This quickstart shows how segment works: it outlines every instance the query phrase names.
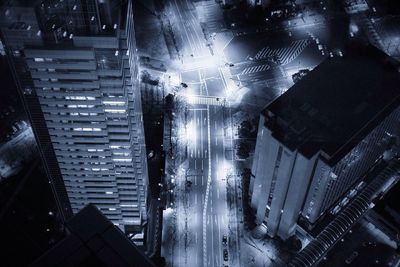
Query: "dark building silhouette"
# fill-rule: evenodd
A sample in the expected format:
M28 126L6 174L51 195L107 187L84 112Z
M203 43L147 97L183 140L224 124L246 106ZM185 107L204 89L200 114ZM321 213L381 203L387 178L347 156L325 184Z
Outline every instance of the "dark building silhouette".
M148 178L141 106L140 91L138 85L138 71L132 5L131 1L106 0L102 1L77 1L65 0L63 1L7 1L1 8L0 24L1 34L18 89L28 114L51 185L56 197L61 216L66 220L89 203L93 203L116 225L127 233L134 233L139 240L143 238L143 229L147 220L147 183Z
M298 219L303 218L311 228L326 212L335 213L355 195L365 175L371 167L383 158L396 140L400 115L400 96L398 63L376 48L370 46L349 48L345 56L341 58L327 59L262 111L252 171L254 176L250 186L251 204L256 211L257 224L261 224L270 236L278 235L285 239L296 233Z
M130 240L126 237L122 231L118 228L109 220L93 205L88 205L69 220L65 224L67 236L33 263L31 267L54 266L120 266L143 267L151 267L155 266L151 260Z

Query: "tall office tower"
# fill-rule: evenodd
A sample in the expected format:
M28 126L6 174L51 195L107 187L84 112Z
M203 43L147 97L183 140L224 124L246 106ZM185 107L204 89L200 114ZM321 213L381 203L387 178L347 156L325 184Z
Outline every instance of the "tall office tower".
M78 1L66 0L40 1L30 7L38 19L36 24L40 27L34 31L35 37L40 36L40 41L32 42L23 42L23 47L17 47L13 42L7 41L6 47L16 68L15 75L18 81L47 170L61 209L66 219L89 203L93 203L116 225L128 233L140 232L146 220L147 168L142 117L140 92L137 85L138 73L136 49L131 1L95 0ZM20 20L20 15L9 19L8 25L16 24L12 20ZM12 36L9 32L3 30L11 27L2 25L3 35ZM18 8L9 7L9 14L18 12ZM31 25L25 29L27 35L32 29Z
M348 53L345 57L327 59L285 93L266 107L262 112L259 124L259 129L252 171L253 177L250 185L251 205L257 212L256 217L257 223L264 226L270 236L278 235L285 239L295 234L299 215L312 226L323 215L332 210L351 190L355 189L369 169L381 159L383 154L395 141L400 119L400 75L397 63L375 48L363 47Z

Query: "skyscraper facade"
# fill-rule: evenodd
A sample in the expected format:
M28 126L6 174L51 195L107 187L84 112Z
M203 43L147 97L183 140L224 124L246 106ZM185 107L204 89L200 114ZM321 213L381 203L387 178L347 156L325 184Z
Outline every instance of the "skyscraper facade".
M251 204L256 211L257 223L264 226L270 236L278 235L285 239L294 234L300 217L312 225L322 216L335 208L343 198L356 194L357 187L369 169L382 159L384 153L394 145L397 136L400 117L400 91L397 85L400 80L400 76L396 64L386 55L374 48L368 47L338 59L328 59L315 68L310 74L297 83L284 94L265 108L261 115L252 172L253 176L250 186Z
M20 81L23 68L26 79L19 84L46 167L60 206L66 218L76 213L89 203L95 204L112 222L126 232L139 232L146 220L147 170L140 93L138 86L138 70L131 1L96 0L84 1L40 1L31 7L37 18L38 29L35 29L36 42L23 42L23 47L15 47L14 42L6 42L9 55L18 50L22 62L16 62L15 55L11 55L15 68L15 76ZM15 12L14 7L9 7L10 12ZM29 30L25 29L27 35L33 26Z

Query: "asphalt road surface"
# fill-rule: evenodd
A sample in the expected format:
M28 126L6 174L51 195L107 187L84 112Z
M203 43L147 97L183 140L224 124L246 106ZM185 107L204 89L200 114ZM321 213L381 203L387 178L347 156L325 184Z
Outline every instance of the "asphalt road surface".
M223 79L217 67L185 71L181 73L182 81L189 85L183 92L189 96L188 101L187 147L188 167L185 171L187 183L186 190L180 192L186 194L188 207L187 222L180 222L185 226L178 229L177 236L183 236L187 233L189 237L180 241L178 247L179 253L175 253L174 266L184 266L189 263L194 266L223 266L223 264L234 266L238 260L237 247L229 248L229 244L225 245L222 242L223 235L229 236L237 233L228 231L229 219L226 189L227 185L226 176L232 165L232 154L225 155L227 147L231 146L232 138L226 130L227 122L224 117L229 114L227 105L223 97L225 89ZM228 252L228 261L224 261L223 252L225 248ZM180 221L184 220L184 216L179 214Z

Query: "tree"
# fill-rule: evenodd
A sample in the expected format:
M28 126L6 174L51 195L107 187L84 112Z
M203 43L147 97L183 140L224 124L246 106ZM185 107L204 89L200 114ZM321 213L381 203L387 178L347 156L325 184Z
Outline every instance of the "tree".
M240 142L238 146L237 155L239 157L243 159L245 159L249 157L250 149L250 147L247 142Z

